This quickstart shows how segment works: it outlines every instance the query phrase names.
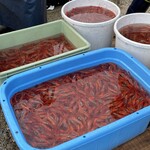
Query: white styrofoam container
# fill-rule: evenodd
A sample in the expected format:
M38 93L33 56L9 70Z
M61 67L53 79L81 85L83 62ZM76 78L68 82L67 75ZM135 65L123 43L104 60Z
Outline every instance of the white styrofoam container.
M63 5L63 6L61 10L61 14L64 19L65 20L77 30L91 45L91 49L97 49L105 47L110 47L112 43L113 29L114 22L119 18L120 14L120 8L114 3L110 1L104 0L73 0ZM116 17L110 20L104 22L96 23L87 23L76 21L66 16L66 13L74 8L79 7L83 7L85 6L98 6L109 9L110 10L115 13Z
M114 27L114 31L116 35L115 47L124 50L132 55L144 64L149 68L150 68L150 44L144 44L133 41L129 39L128 39L122 35L119 31L119 29L127 25L132 24L139 23L146 24L150 24L150 14L148 13L132 13L134 14L129 14L121 17L115 22Z

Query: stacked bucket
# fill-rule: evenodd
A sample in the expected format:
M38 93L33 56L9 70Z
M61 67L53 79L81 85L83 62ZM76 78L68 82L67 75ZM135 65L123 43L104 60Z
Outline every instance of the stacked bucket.
M110 150L131 139L144 132L146 129L150 121L150 73L148 68L150 68L150 45L134 42L126 38L119 32L120 28L126 25L136 23L144 23L148 24L150 19L150 15L145 13L136 14L132 14L120 17L120 8L112 2L104 0L71 0L62 7L61 12L63 19L24 29L0 35L0 53L8 49L11 50L10 51L16 47L20 46L50 37L55 37L59 34L63 34L75 47L72 51L65 52L34 62L4 71L0 72L0 100L2 109L9 128L18 147L22 150L36 150L40 149L53 150L84 150ZM88 69L100 66L104 71L106 78L106 80L104 81L95 77L95 83L106 83L106 82L109 68L112 74L117 67L122 70L125 79L130 75L132 77L130 82L141 88L144 94L140 98L140 104L142 103L144 107L137 106L137 110L127 115L123 115L124 111L118 114L124 116L124 117L115 120L108 118L104 121L111 123L105 124L102 121L96 129L80 134L76 134L78 129L82 126L82 128L87 128L90 126L94 126L98 122L93 120L97 118L91 115L92 123L90 123L86 120L89 116L82 117L83 113L79 112L82 109L85 114L84 102L81 101L87 101L81 96L85 94L82 87L79 95L80 97L80 106L77 106L74 100L76 96L76 90L75 85L79 84L82 81L80 76L86 76L88 73ZM69 99L69 101L65 102L60 98L60 103L58 106L58 111L55 110L57 117L54 117L54 112L47 116L40 110L42 104L36 101L47 91L40 93L42 90L37 92L33 99L31 100L35 107L38 105L36 109L27 108L26 105L30 105L30 97L28 101L23 98L22 97L23 103L17 104L20 100L20 95L22 91L26 91L50 83L53 89L47 89L49 95L48 100L43 101L45 102L44 110L51 112L51 102L58 101L54 94L56 92L57 94L57 88L62 88L61 94ZM113 18L107 21L95 23L86 23L74 20L68 17L67 14L70 10L81 7L93 7L93 6L111 10L115 15ZM77 110L72 117L76 119L71 121L71 118L64 119L57 124L56 122L60 119L61 110L62 106L65 106L65 111L68 116L76 106L77 108ZM96 108L99 106L95 106L95 90L90 89L89 93L93 94L91 99L93 100L89 105L99 111L102 111L104 107ZM110 101L109 92L115 92L116 86L107 88L100 87L103 91L107 98L105 100ZM128 104L128 98L127 101L124 105L121 101L118 105L109 106L109 109L105 112L109 114L113 106L116 110ZM132 86L128 87L122 81L123 76L119 75L117 84L128 90ZM36 111L40 112L40 115L44 114L40 119L41 121L41 126L32 121L38 119L34 116ZM24 131L28 129L29 124L35 126L32 130L33 137ZM74 83L73 90L70 92L75 94L72 98L68 92L71 83ZM51 141L55 141L56 145L48 147L45 145ZM130 96L129 102L136 105L134 96ZM53 130L51 125L56 126L56 132L49 132ZM61 87L60 82L65 83L65 90ZM21 112L21 108L25 108L27 112L17 113ZM29 121L26 114L31 115L32 119ZM47 128L47 132L43 133L43 127ZM46 142L42 139L47 136L49 137ZM115 47L112 47L113 38L115 41ZM64 138L65 132L69 132L68 136ZM70 126L66 126L66 123L69 119ZM22 118L26 124L19 122ZM84 81L80 86L88 84ZM68 131L70 128L74 131L71 133ZM103 116L98 116L101 118L106 117L106 114ZM116 97L122 96L120 92ZM102 97L97 101L101 103ZM49 120L50 125L44 120ZM83 120L84 127L80 124ZM102 95L101 90L98 95ZM28 97L24 93L23 97ZM71 103L71 107L66 107ZM38 139L39 143L34 142ZM44 47L41 53L44 53ZM114 77L110 80L114 81ZM66 82L62 82L63 78ZM122 99L127 96L125 94ZM15 108L12 106L16 104ZM2 61L2 55L0 58Z

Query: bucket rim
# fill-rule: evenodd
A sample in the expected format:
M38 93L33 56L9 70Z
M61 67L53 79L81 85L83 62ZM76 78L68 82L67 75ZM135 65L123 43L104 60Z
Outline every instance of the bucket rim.
M70 1L63 5L61 9L61 14L64 20L69 20L69 23L70 21L73 25L74 24L81 26L92 27L97 27L98 25L105 26L107 24L111 24L111 23L116 21L120 16L121 12L120 8L114 3L110 1L106 0L99 0L107 3L109 3L114 6L116 7L117 13L115 17L107 21L95 23L88 23L77 21L72 19L67 16L66 15L64 12L65 7L67 7L67 5L71 4L69 3L73 3L77 0L73 0L71 1ZM90 5L86 5L84 6L88 6Z
M150 17L150 14L148 13L131 13L133 14L128 14L124 15L117 19L115 23L114 24L114 31L116 35L117 38L118 36L118 38L126 43L131 44L129 45L133 45L137 47L140 47L148 49L149 48L150 50L150 44L146 44L137 42L129 39L122 35L119 31L117 27L117 26L121 20L122 21L125 17L126 18L130 16L134 16L132 17L141 15L148 16Z

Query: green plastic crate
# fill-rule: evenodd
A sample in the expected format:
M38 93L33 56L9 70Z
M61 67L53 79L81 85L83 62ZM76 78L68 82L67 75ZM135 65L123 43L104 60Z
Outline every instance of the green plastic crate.
M0 35L0 50L1 50L12 47L31 42L60 34L64 34L67 39L69 39L72 44L76 47L74 50L57 55L32 63L18 67L11 69L6 71L0 72L0 86L4 80L9 77L13 75L35 67L40 66L44 64L50 63L50 62L65 58L66 57L72 56L90 50L90 44L75 30L67 23L63 20L58 20L56 21L55 21L32 27L16 31Z

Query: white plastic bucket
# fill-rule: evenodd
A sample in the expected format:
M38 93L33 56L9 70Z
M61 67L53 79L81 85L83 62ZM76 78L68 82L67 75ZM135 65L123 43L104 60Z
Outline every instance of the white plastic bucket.
M115 3L105 0L73 0L69 2L68 2L64 5L63 6L61 10L61 14L65 21L66 21L76 29L91 45L91 49L97 49L105 47L110 47L112 43L113 29L114 23L118 18L120 15L120 9ZM83 7L86 6L98 6L109 9L115 13L116 17L108 21L97 23L85 23L77 21L74 20L66 16L66 13L74 8L79 7Z
M115 22L114 27L114 31L116 36L115 47L126 51L136 58L144 64L149 68L150 68L150 44L144 44L132 41L129 39L120 34L119 29L125 26L130 24L139 23L150 24L150 14L148 13L132 13L134 14L129 14L121 17Z

